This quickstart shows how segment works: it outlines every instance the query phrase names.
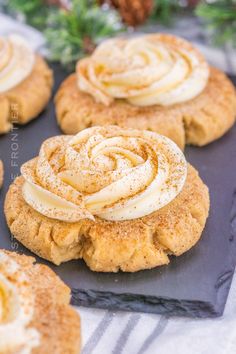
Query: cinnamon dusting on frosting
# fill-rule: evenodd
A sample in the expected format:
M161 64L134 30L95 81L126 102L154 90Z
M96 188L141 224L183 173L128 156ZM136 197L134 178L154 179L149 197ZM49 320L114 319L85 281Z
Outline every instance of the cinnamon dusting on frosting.
M23 165L21 171L25 181L22 192L25 201L40 213L48 217L69 222L74 222L87 218L93 220L97 216L104 219L118 221L138 218L149 214L161 208L172 201L179 193L183 187L187 173L187 165L183 154L177 146L167 138L152 132L121 128L113 126L95 127L84 130L73 137L63 136L52 138L43 143L38 157Z
M166 106L187 101L195 97L202 92L207 83L209 75L209 70L208 65L203 56L191 44L180 38L168 35L158 34L154 35L148 35L137 38L129 39L113 39L106 41L99 46L90 57L81 60L76 64L77 80L79 89L93 96L95 100L109 106L116 99L124 99L134 105L140 106L161 105Z

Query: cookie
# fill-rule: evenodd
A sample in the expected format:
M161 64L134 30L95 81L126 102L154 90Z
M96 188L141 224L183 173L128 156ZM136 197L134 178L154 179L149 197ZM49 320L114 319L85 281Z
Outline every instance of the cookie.
M34 258L7 251L0 250L0 286L1 290L0 295L0 353L29 353L36 354L53 353L62 354L66 353L71 354L75 354L80 352L80 319L78 314L72 308L69 304L70 298L70 290L54 273L49 267L41 264L35 264Z
M4 166L2 160L0 160L0 189L2 187L4 175Z
M7 222L11 232L17 239L33 252L57 265L72 259L83 259L92 270L104 272L116 272L120 270L130 272L151 268L170 263L169 255L178 256L190 249L200 238L208 215L209 207L209 197L208 190L193 167L187 163L180 149L166 137L150 132L109 126L89 128L73 137L62 136L49 139L42 146L38 157L21 166L22 176L18 177L10 187L5 200L5 213Z
M45 60L40 56L34 53L25 40L21 37L17 35L10 35L8 38L0 37L0 47L1 51L0 66L0 109L1 113L0 122L0 134L6 133L11 130L13 124L25 124L37 117L47 104L51 96L53 81L53 75Z
M99 46L91 57L83 59L78 62L76 72L65 79L59 89L55 98L56 111L58 122L63 132L67 134L74 134L88 127L99 125L113 125L157 132L166 136L175 141L181 149L186 144L203 146L221 137L235 123L236 109L236 96L234 87L224 73L217 69L209 66L202 55L188 42L175 36L164 34L155 34L127 40L115 39L107 41Z

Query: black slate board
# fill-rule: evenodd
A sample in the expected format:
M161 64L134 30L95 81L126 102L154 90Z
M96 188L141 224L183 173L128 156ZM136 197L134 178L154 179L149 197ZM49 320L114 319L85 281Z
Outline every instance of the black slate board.
M38 258L36 259L50 265L72 289L72 304L117 310L126 310L196 317L213 317L220 316L223 312L235 267L236 261L236 195L234 190L236 186L236 126L221 139L204 148L186 147L186 158L198 169L203 179L210 188L211 202L211 209L209 218L201 240L192 250L177 258L173 257L170 264L151 270L141 271L134 274L125 273L111 274L95 273L89 270L83 261L72 261L57 267ZM19 173L19 169L22 163L37 155L41 143L47 138L61 133L56 123L53 105L52 101L46 111L42 113L40 117L26 126L14 129L10 134L0 137L0 158L4 160L5 168L5 174L4 187L0 193L0 247L30 254L24 247L11 238L4 219L3 210L4 196L13 178ZM55 89L66 75L58 66L54 66L56 81Z

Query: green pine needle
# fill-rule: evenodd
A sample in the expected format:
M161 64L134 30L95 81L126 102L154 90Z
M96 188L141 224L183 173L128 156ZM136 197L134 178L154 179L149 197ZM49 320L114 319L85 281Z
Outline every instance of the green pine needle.
M72 7L70 11L60 9L60 10L50 15L48 22L48 28L44 31L50 52L50 58L55 61L59 61L64 65L71 69L76 61L87 54L86 41L90 43L91 47L96 45L103 39L107 37L112 36L123 29L119 18L116 13L110 10L104 10L98 6L96 2L83 0L72 0Z
M221 45L226 43L230 43L235 46L236 44L236 0L218 0L213 2L201 1L196 10L196 14L206 23L208 30L212 33L214 44Z
M17 15L19 13L23 15L26 22L30 25L37 28L37 29L42 30L44 29L46 24L48 13L53 10L53 6L46 5L44 1L42 0L12 0L7 2L6 6L8 11L13 15Z
M180 6L180 4L179 0L154 0L154 6L153 11L151 17L151 21L161 23L165 25L169 25L174 22L173 21L174 15L179 12L183 10L182 6Z

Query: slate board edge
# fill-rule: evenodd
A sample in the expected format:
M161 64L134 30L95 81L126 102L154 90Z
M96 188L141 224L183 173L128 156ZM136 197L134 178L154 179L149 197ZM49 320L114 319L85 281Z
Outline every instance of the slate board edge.
M213 306L211 303L198 301L194 302L181 300L179 301L171 299L155 297L148 297L140 295L128 294L117 294L105 292L99 292L91 290L86 291L78 289L72 289L72 305L77 306L91 307L110 310L141 312L145 313L162 314L173 316L180 316L206 318L212 318L221 316L222 312L217 306Z
M235 263L230 270L228 269L226 273L221 276L222 280L220 283L216 300L214 304L209 302L199 301L180 300L164 297L147 296L140 294L121 293L121 294L103 291L96 291L91 289L87 290L72 288L72 293L71 304L75 306L80 306L120 311L128 311L149 313L158 314L163 314L173 316L182 316L198 318L212 318L221 316L223 312L234 273ZM218 296L220 292L222 296ZM224 299L222 304L222 298Z
M202 301L196 301L180 300L135 294L118 294L110 292L78 289L72 288L72 297L71 301L72 305L98 308L110 310L130 311L160 314L175 316L180 316L204 318L213 318L221 316L223 313L228 294L233 277L236 264L235 242L231 250L232 256L232 267L220 276L217 281L216 286L218 289L216 301L214 304ZM232 197L232 207L230 212L231 228L231 232L230 239L233 245L236 237L236 190L235 190ZM225 294L224 296L219 296L219 292ZM222 298L224 299L222 304Z
M72 293L71 304L75 306L80 306L103 309L114 311L126 311L148 313L169 315L170 316L180 316L198 318L213 318L222 316L227 298L228 293L234 273L235 265L222 276L224 280L220 285L218 293L221 292L221 296L217 296L215 304L209 302L199 301L179 300L163 297L147 296L140 294L133 294L125 293L119 294L111 292L102 291L86 290L72 288ZM223 304L220 299L224 299Z

